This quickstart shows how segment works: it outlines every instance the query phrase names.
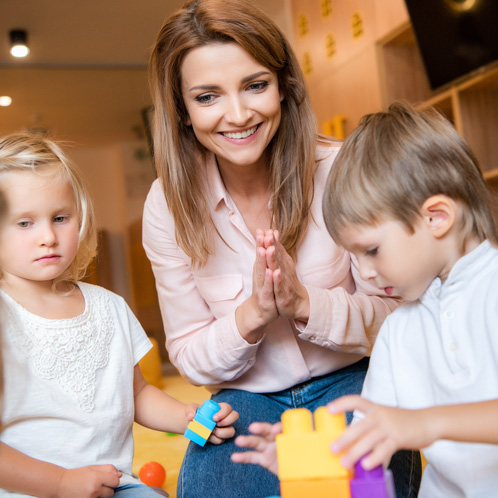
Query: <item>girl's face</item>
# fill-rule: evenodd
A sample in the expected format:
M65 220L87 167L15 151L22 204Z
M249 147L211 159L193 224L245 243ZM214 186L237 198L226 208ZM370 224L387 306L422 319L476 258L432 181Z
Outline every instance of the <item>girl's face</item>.
M0 246L0 260L3 276L3 283L13 285L25 282L51 282L68 268L76 256L79 239L79 223L76 202L73 189L69 181L58 179L44 171L42 175L24 171L4 173L1 178L1 184L6 196L8 207L8 213L1 229Z
M191 125L196 136L201 144L216 155L220 166L231 168L241 168L254 165L264 158L264 152L278 129L281 117L281 103L283 96L279 91L277 74L261 65L237 43L212 43L189 51L181 67L182 94L189 117L185 125Z

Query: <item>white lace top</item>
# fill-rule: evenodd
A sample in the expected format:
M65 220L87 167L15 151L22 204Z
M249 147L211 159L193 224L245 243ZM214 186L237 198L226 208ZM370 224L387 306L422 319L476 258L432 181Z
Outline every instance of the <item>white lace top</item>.
M69 319L52 320L43 318L28 311L0 290L5 381L3 421L6 430L0 435L3 442L32 457L68 468L111 463L121 470L131 472L133 453L132 427L134 415L133 394L133 368L150 348L151 344L142 328L122 298L102 288L79 282L85 301L85 310L80 316Z

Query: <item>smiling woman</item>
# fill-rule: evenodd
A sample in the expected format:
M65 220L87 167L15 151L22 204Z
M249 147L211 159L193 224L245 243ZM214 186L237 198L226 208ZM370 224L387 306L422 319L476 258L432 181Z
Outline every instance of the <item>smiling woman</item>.
M343 394L360 392L368 362L367 358L382 321L399 302L361 279L349 253L332 241L323 224L321 201L325 182L341 143L318 135L302 72L290 45L273 21L247 0L192 0L167 20L157 36L150 61L150 82L154 105L154 155L158 176L145 203L143 235L144 245L154 270L170 359L190 383L207 386L216 401L228 401L241 415L235 426L239 434L247 433L249 424L257 419L276 423L285 409L300 406L313 410ZM177 492L179 498L234 496L254 497L279 494L278 479L261 467L235 464L229 457L237 449L231 440L218 447L189 445L182 467ZM419 478L419 459L410 453L404 462L394 458L399 497L415 497Z

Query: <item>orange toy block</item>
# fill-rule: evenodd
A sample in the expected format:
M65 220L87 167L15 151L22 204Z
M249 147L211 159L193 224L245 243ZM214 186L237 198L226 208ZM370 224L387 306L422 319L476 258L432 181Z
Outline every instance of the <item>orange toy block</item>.
M329 413L326 407L321 407L316 410L314 417L315 425L313 429L313 418L310 411L303 408L287 410L282 414L282 433L276 436L277 455L280 481L289 481L321 479L344 480L347 484L353 473L341 464L340 459L341 455L335 455L330 450L330 444L341 435L346 426L344 415L340 414L334 415ZM322 496L306 493L301 496ZM329 491L327 496L332 496ZM336 495L342 497L347 495ZM285 498L289 498L286 494Z
M306 480L280 481L281 498L301 498L305 497L320 498L351 498L349 481L348 479L334 478L328 479Z

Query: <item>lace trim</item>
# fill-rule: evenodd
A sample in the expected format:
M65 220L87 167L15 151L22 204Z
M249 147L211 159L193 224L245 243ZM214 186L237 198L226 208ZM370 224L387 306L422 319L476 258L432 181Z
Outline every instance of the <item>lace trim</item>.
M85 299L85 311L76 318L56 320L45 319L26 310L6 294L2 293L11 304L10 308L12 320L6 320L10 337L40 378L48 380L56 380L60 387L77 401L81 410L87 412L93 411L94 407L96 370L107 365L109 358L109 344L114 332L114 324L110 313L108 293L97 287L89 289L81 285L80 287Z

